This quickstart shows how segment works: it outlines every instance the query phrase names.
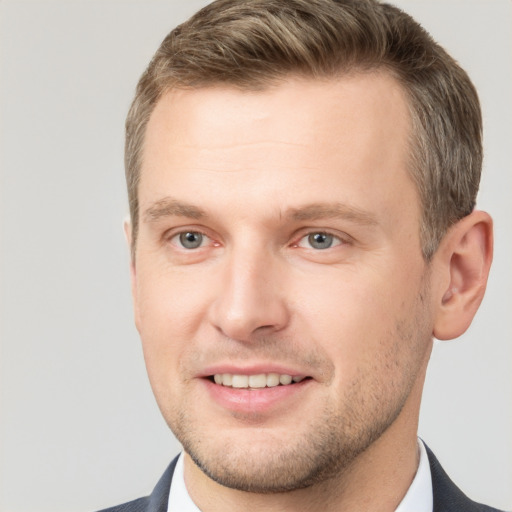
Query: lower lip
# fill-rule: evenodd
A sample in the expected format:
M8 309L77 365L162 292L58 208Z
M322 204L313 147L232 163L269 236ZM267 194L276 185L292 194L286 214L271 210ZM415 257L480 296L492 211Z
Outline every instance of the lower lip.
M281 385L269 388L247 389L234 388L220 385L214 383L208 379L202 379L210 395L215 402L223 408L236 413L247 414L261 414L271 412L280 407L288 407L303 394L312 383L312 379L306 379L298 383L290 385Z

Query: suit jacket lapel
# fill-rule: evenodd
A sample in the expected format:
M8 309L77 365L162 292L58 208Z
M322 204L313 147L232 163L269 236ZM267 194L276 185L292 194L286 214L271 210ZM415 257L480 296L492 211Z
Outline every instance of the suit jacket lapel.
M433 512L476 512L493 511L500 512L495 509L472 501L453 483L441 466L439 462L430 449L425 445L429 460L431 472L433 491Z
M169 495L172 478L178 458L177 456L170 464L158 482L149 498L148 504L145 512L167 512Z

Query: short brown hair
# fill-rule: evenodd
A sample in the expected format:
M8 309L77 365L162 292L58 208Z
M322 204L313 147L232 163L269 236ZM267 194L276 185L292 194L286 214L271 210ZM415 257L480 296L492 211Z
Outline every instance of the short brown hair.
M245 89L262 89L291 75L313 78L334 78L348 72L384 69L397 79L407 94L412 122L410 173L418 188L422 209L420 236L424 258L429 261L449 227L474 209L479 183L482 161L482 121L477 93L467 74L431 37L418 23L397 7L374 0L217 0L199 11L189 20L176 28L165 38L140 80L126 122L125 163L134 245L138 229L138 191L146 127L155 105L165 92L174 88L195 88L223 84Z

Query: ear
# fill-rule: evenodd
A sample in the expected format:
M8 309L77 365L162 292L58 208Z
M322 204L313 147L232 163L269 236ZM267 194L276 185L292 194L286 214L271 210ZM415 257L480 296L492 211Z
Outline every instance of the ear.
M434 268L439 279L436 280L435 309L434 335L437 339L444 340L456 338L465 332L469 326L483 298L486 286L492 258L493 248L493 238L492 219L487 213L480 211L474 211L452 226L443 239L434 257Z
M132 245L132 239L133 233L131 221L129 216L127 216L124 221L123 225L125 237L130 255L130 271L131 287L132 299L134 306L136 321L137 324L137 281L135 261L135 254Z

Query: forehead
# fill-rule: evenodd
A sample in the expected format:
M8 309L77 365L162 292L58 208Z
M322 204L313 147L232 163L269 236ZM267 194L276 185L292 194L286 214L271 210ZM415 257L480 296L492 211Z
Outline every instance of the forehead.
M261 91L245 91L225 86L170 91L159 100L148 123L143 153L139 198L142 207L146 203L174 195L173 191L180 190L189 195L192 187L200 195L200 185L208 183L208 190L227 195L231 190L247 202L251 198L260 202L288 198L292 208L296 206L293 202L316 202L326 193L331 201L360 202L357 207L371 207L372 202L387 194L386 189L412 186L407 167L409 151L410 121L406 96L399 83L388 74L381 72L367 72L326 80L290 79ZM205 188L202 200L207 200Z
M193 89L172 89L162 96L152 112L145 137L153 137L164 130L168 137L172 133L177 141L180 135L191 143L190 135L195 135L200 143L215 142L215 134L222 138L222 130L249 124L254 138L258 136L257 127L274 128L274 135L279 139L290 133L290 122L298 121L291 135L302 134L308 138L315 127L311 122L337 125L333 136L343 129L355 129L363 123L369 129L369 122L378 117L398 128L410 124L406 94L397 80L384 70L363 72L357 71L331 79L311 79L292 76L264 89L242 89L227 85L215 85ZM288 130L285 134L281 129L284 124ZM216 128L215 133L211 131L212 126ZM240 131L241 136L247 135Z

